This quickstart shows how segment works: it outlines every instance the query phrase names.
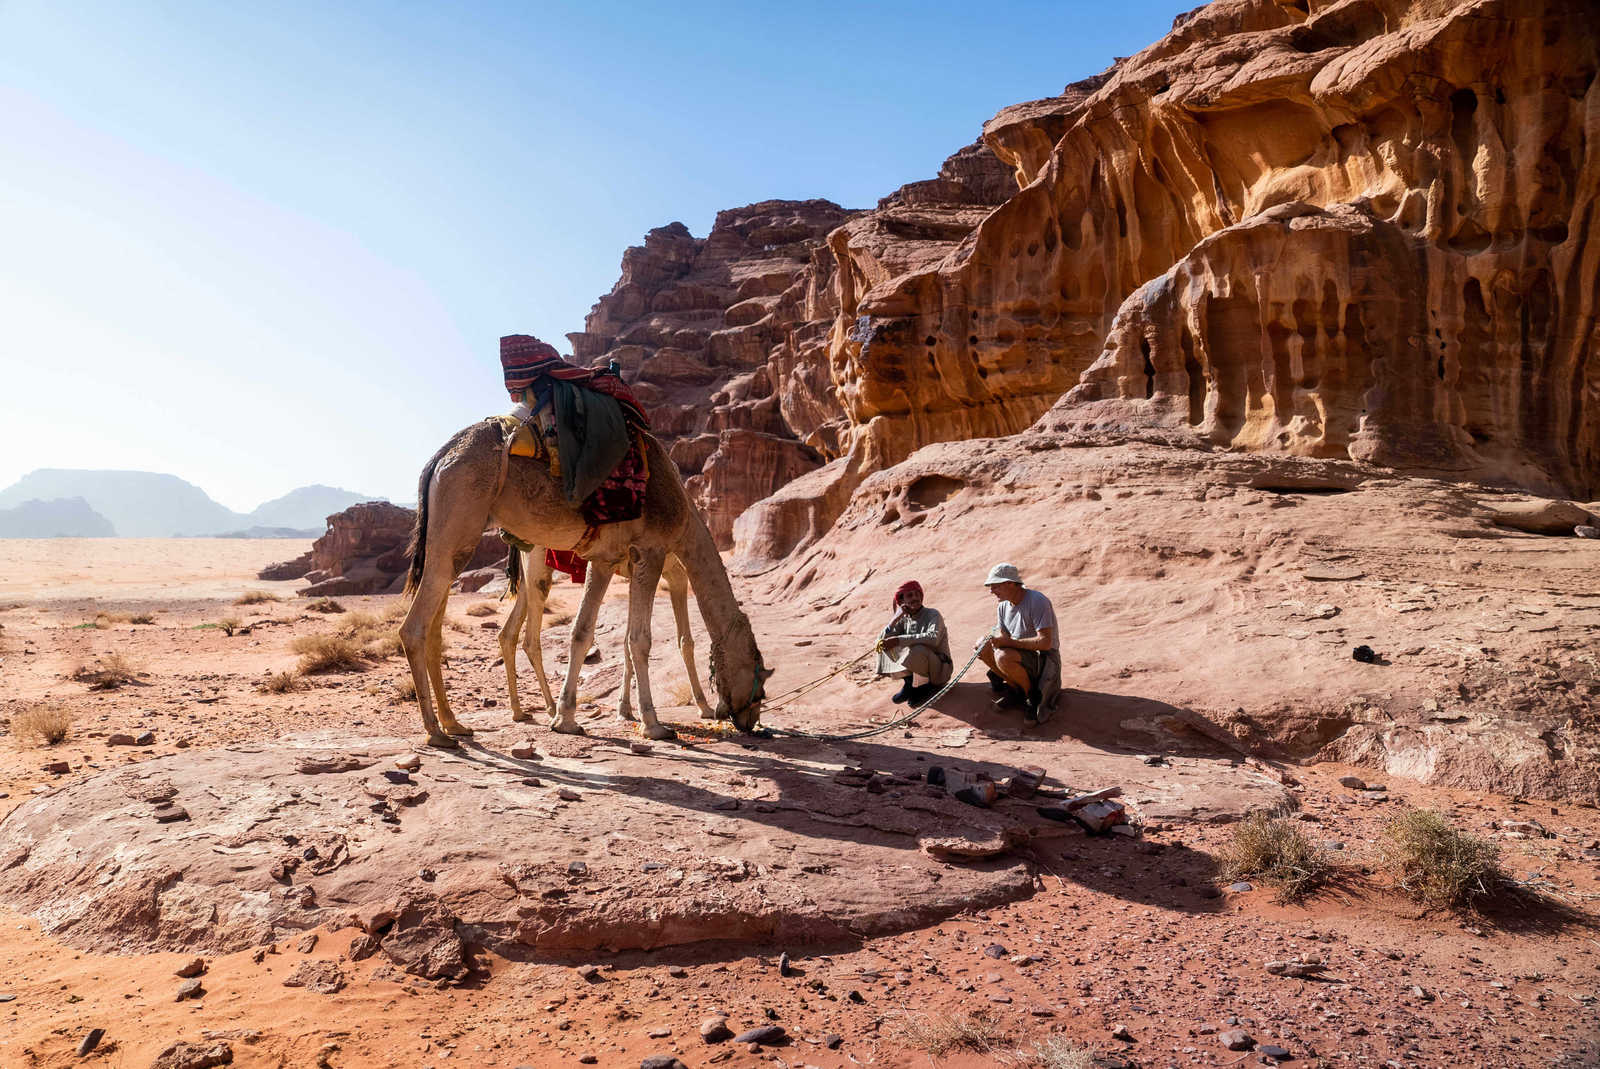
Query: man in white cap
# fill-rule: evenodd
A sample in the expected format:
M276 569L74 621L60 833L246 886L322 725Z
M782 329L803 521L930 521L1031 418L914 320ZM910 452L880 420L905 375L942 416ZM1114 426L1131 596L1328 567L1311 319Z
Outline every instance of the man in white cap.
M1038 590L1025 587L1017 567L1009 562L993 566L984 583L997 602L997 631L979 643L980 657L989 669L988 678L1000 704L1022 703L1025 723L1040 724L1053 712L1060 689L1059 630L1051 601Z

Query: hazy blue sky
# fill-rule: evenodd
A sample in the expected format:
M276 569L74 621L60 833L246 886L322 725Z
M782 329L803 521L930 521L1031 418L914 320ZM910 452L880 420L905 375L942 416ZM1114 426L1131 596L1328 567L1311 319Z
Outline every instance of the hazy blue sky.
M1048 95L1159 38L1189 2L919 3L167 3L0 0L0 488L36 467L128 468L176 473L239 511L317 481L409 501L420 465L454 429L506 407L496 352L500 334L531 331L559 345L616 279L622 251L651 228L678 219L704 237L717 210L771 198L824 198L863 208L904 182L928 177L1001 106Z

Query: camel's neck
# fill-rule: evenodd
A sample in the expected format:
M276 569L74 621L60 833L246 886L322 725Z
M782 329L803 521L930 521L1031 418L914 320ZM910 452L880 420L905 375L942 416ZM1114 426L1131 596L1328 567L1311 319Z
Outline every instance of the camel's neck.
M738 624L748 622L739 607L720 555L713 539L698 512L691 512L678 554L685 567L697 602L714 645L723 647Z

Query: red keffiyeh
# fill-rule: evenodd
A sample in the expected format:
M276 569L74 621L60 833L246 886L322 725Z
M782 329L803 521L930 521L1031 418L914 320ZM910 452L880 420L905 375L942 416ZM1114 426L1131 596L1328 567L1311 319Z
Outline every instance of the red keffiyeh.
M915 593L921 597L923 594L923 589L918 582L913 579L902 584L896 591L894 597L893 606L898 608L904 596L910 593Z

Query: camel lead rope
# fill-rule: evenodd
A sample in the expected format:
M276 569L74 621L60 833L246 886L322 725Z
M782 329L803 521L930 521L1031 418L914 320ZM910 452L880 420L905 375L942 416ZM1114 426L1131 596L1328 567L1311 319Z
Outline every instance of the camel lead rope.
M882 725L857 732L840 734L820 734L790 729L768 728L764 730L770 735L778 737L786 736L828 742L846 741L868 737L886 732L909 723L953 688L978 659L988 639L993 638L999 630L998 626L991 628L985 637L986 641L979 644L968 661L940 690L917 707ZM852 661L841 667L838 672L849 665ZM823 679L837 675L836 671Z

